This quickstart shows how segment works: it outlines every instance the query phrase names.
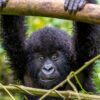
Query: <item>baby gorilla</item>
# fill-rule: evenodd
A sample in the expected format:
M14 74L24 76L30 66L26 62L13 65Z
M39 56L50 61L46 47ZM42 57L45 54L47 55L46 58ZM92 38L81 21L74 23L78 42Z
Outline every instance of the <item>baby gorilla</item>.
M59 83L63 80L64 80L71 70L71 68L70 63L72 54L69 53L73 52L71 50L71 38L64 32L58 29L51 28L47 27L43 28L44 29L39 30L32 35L27 42L28 44L26 49L28 56L27 73L30 73L31 79L35 81L32 83L36 83L37 87L48 88L48 89L51 88Z
M22 16L6 15L2 15L1 18L1 24L3 30L2 35L3 41L3 45L5 49L6 50L11 62L11 66L14 71L14 72L17 77L24 85L32 87L49 89L54 87L56 85L63 81L71 71L75 71L81 67L86 61L88 61L94 57L99 53L99 46L100 42L99 41L100 37L99 30L100 29L98 25L90 24L79 22L75 22L73 30L74 34L73 38L72 38L63 31L59 29L55 28L46 27L37 31L32 34L28 40L25 39L25 35L26 31L24 25L24 17ZM93 72L93 65L91 65L78 75L79 80L86 91L90 92L94 91L94 87L91 79L92 77L91 73ZM65 2L64 9L69 11L67 12L71 13L75 13L82 8L86 3L87 2L92 3L96 3L95 0L66 0ZM62 90L67 89L73 89L69 86L70 85L66 83L65 85L58 89ZM0 0L0 7L3 8L3 7L7 2L7 0ZM38 97L27 95L29 100L38 100L39 97ZM44 100L61 100L61 98L48 98ZM78 90L80 90L79 86L77 85L76 81L72 80L73 84L74 83Z

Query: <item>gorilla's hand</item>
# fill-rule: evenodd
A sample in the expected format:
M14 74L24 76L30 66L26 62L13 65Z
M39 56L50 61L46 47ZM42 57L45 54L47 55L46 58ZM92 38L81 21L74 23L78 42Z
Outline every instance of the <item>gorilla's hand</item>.
M79 10L83 8L87 1L88 0L65 0L64 7L65 10L68 10L69 13L75 13Z
M8 0L0 0L0 9L2 9L6 4Z

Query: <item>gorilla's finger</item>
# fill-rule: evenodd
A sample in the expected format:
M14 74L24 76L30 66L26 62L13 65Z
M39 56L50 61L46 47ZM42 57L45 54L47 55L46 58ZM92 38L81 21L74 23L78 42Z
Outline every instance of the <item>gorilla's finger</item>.
M83 8L87 2L86 0L81 0L79 4L79 10Z
M5 5L6 4L8 0L2 0L2 5Z
M67 10L68 8L68 7L70 0L65 0L64 6L64 10Z
M75 2L75 0L70 0L70 2L68 6L68 11L70 14L73 10L73 6Z
M74 4L73 9L73 13L76 13L78 9L78 6L80 2L80 0L77 0Z

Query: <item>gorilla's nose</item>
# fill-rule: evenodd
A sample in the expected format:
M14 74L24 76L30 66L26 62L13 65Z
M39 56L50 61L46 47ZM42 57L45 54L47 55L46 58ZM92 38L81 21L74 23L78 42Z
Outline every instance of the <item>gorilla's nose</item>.
M42 72L46 75L52 75L50 74L54 73L54 66L53 68L52 64L48 64L46 65L42 68Z

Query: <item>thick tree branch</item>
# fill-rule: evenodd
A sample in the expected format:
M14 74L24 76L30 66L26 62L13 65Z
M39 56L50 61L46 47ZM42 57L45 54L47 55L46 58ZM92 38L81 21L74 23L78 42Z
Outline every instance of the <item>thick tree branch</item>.
M23 86L19 86L20 88L24 89L22 90L20 89L16 87L12 86L5 86L6 89L12 92L17 93L15 92L20 93L24 94L22 93L26 94L26 92L24 91L23 90L26 90L30 92L31 93L36 96L40 96L46 93L47 92L49 91L47 90L41 89L31 88ZM100 96L99 95L95 95L83 94L79 93L79 95L81 99L82 100L100 100ZM64 96L65 97L70 99L77 98L77 93L76 93L72 91L68 91L70 90L66 91L56 91L58 92ZM59 98L60 96L55 92L50 93L48 96L51 97L55 97ZM1 87L0 86L0 91L4 91L5 90Z
M86 4L86 5L83 10L82 10L76 13L78 14L75 15L71 14L71 15L66 11L65 13L64 8L64 1L66 0L8 0L8 2L6 6L0 13L0 14L15 15L25 15L40 16L51 17L64 19L68 19L78 21L90 23L100 24L100 5L90 4Z

